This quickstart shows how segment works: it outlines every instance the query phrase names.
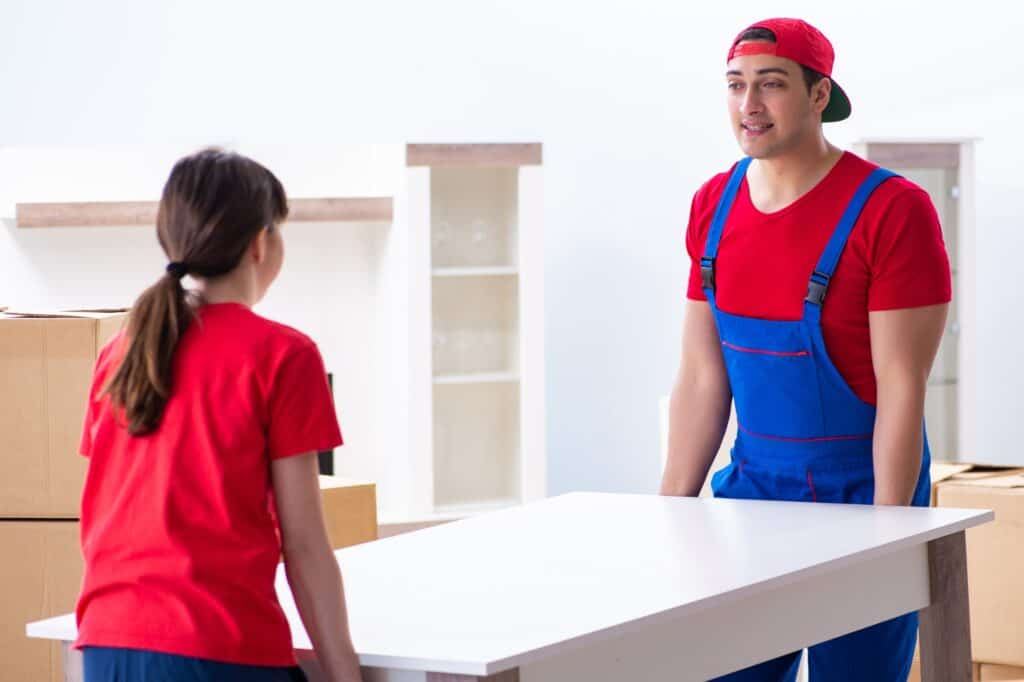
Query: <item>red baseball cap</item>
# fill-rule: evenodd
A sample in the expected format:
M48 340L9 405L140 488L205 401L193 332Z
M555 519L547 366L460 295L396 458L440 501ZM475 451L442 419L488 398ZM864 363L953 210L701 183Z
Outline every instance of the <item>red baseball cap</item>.
M835 57L832 44L820 31L803 20L788 18L774 18L760 21L749 26L739 33L730 49L727 61L739 56L755 54L768 54L792 60L829 78L832 85L830 101L822 113L823 122L842 121L851 115L851 104L845 92L831 76ZM771 31L775 37L775 42L755 41L739 44L743 34L756 27Z

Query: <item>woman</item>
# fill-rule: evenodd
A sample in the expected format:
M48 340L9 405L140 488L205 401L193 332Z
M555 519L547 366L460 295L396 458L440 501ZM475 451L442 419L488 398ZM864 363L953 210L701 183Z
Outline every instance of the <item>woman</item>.
M82 499L81 530L85 572L77 613L86 682L162 682L166 680L272 682L303 679L294 659L289 628L274 591L275 568L283 552L289 585L322 667L330 680L359 680L359 667L349 634L341 577L327 540L320 504L315 453L342 443L321 357L313 341L299 332L256 315L249 309L263 297L281 269L284 256L281 226L289 211L284 190L277 178L260 164L236 154L208 148L179 161L170 173L159 206L156 233L169 262L163 277L137 298L125 331L103 349L97 362L80 451L91 460ZM196 283L190 292L181 283L186 274Z

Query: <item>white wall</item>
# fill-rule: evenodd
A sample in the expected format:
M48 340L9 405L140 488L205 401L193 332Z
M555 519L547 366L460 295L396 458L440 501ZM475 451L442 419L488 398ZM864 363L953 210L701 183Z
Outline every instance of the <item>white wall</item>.
M803 16L821 27L838 47L837 78L854 100L854 119L829 128L834 141L844 146L867 135L977 136L979 282L978 452L1011 452L1024 437L1014 400L1024 382L1016 337L1024 332L1024 310L1016 306L1024 182L1016 160L1024 149L1017 131L1024 108L1019 4L865 1L844 4L803 1L717 3L694 11L681 2L577 3L532 0L411 2L213 2L194 0L80 3L69 0L4 0L0 6L0 144L70 144L173 141L465 141L540 140L545 143L547 327L550 489L653 490L658 478L658 397L668 390L677 359L686 268L682 239L691 194L708 175L726 167L737 154L725 122L722 74L727 44L739 28L766 13ZM50 275L62 231L29 238L7 224L0 228L0 299L25 300L59 288ZM84 260L67 273L100 266L105 240L137 237L96 233L95 239L76 236ZM129 265L149 272L161 259Z

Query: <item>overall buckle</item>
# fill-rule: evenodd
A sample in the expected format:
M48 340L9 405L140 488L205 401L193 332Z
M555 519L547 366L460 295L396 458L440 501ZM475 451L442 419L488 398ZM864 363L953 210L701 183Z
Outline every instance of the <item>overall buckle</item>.
M810 278L808 286L808 292L805 301L819 306L821 306L825 299L831 277L816 270Z
M702 282L702 288L715 290L715 258L702 258L700 263Z

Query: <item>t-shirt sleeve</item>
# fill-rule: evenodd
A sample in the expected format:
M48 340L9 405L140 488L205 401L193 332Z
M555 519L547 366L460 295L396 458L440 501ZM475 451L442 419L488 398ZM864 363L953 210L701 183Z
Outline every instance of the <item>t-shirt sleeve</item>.
M271 389L269 404L268 448L271 460L317 451L325 450L338 446L343 442L323 361L315 344L309 342L292 350L284 359L277 370Z
M707 183L697 191L692 199L685 241L690 263L687 291L687 298L696 301L707 301L703 290L700 263L703 253L704 243L706 238L703 233L701 224L701 207L708 191Z
M875 241L871 248L871 279L868 295L868 307L870 311L892 310L948 303L952 296L951 274L949 261L938 216L930 198L924 190L915 189L898 194L882 218Z
M109 360L113 347L123 339L123 334L118 334L100 350L95 361L91 383L85 407L85 416L83 422L79 450L81 456L90 457L92 453L94 430L101 411L100 407L101 395L110 371Z
M102 389L97 371L94 368L92 383L86 403L86 408L79 447L79 452L82 456L87 457L91 456L93 440L92 436L98 410L96 402L98 392Z

